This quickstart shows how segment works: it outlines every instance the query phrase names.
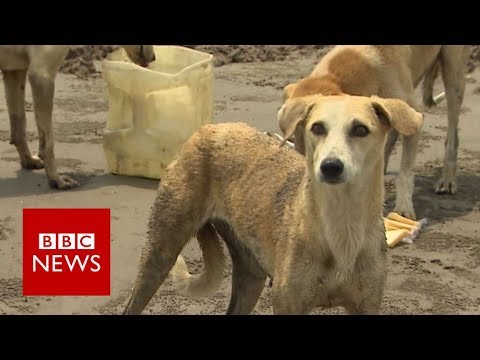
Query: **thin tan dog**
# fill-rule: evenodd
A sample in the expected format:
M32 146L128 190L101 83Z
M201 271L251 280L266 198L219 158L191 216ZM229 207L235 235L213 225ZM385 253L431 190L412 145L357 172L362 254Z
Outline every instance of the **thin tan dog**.
M297 99L285 112L285 119L290 119L287 125L287 135L298 129L302 132L306 159L292 149L278 146L278 142L242 123L207 125L194 134L184 146L178 158L169 167L160 185L150 217L147 241L143 251L138 277L124 314L140 314L168 275L182 249L192 236L196 235L202 249L205 266L201 284L210 290L216 289L223 278L223 260L218 233L226 244L233 262L232 291L227 314L248 314L254 309L268 276L273 280L273 310L275 314L306 314L315 307L343 306L351 314L371 314L379 312L386 276L386 241L382 216L383 206L383 174L384 154L377 150L384 145L388 130L392 127L404 135L411 135L421 127L422 116L400 100L347 96L315 96Z
M284 90L287 99L291 99L315 94L332 95L345 94L363 96L376 95L383 98L397 98L405 101L418 112L422 110L415 98L414 90L423 78L423 101L426 106L433 106L433 85L441 66L448 108L448 129L443 172L435 187L437 193L455 193L457 189L455 178L458 142L458 123L465 87L465 63L471 50L469 46L438 45L430 46L384 45L380 46L337 46L324 57L309 76L296 83L286 86ZM397 181L395 211L412 219L416 218L412 200L414 184L414 169L419 137L419 132L414 135L403 137L403 148L400 172ZM385 148L385 171L390 156L398 137L398 132L394 129L390 132ZM278 124L284 133L290 120L286 118ZM290 102L286 102L279 112L279 118ZM297 150L304 151L297 145ZM298 144L303 144L301 138Z
M52 117L55 82L56 76L69 50L69 46L51 45L0 45L0 67L2 71L11 130L11 138L10 143L15 145L20 157L21 166L26 169L45 169L50 187L64 190L79 186L75 180L65 175L60 176L57 172L54 151L54 145L52 125ZM32 89L34 112L39 135L39 152L38 157L32 155L28 147L26 137L25 92L25 87L27 75ZM150 62L156 60L152 45L124 45L123 47L129 58L138 65L145 66Z

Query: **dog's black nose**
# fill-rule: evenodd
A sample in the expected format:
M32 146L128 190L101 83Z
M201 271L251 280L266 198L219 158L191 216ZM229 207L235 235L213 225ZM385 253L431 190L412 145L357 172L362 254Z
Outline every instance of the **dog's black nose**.
M337 180L342 173L344 168L344 166L342 162L337 158L327 158L322 161L320 168L323 176L327 181L332 180Z

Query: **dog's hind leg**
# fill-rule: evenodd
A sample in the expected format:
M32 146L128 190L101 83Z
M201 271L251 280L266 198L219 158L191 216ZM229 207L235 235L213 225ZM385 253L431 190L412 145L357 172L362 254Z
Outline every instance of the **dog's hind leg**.
M209 199L209 186L207 169L201 166L205 161L202 153L197 150L202 144L201 136L197 133L192 136L183 147L177 159L170 164L159 186L151 211L148 227L148 238L143 249L138 273L132 294L125 309L123 314L140 314L154 295L173 267L182 249L193 236L199 232L209 218L211 206Z
M44 164L40 159L32 156L28 147L26 136L25 92L26 76L27 70L21 70L9 71L3 70L3 75L6 98L10 121L11 137L10 143L15 145L19 154L22 167L26 169L38 169L43 168Z
M459 141L458 134L458 123L465 90L465 76L464 72L465 64L465 55L464 46L446 45L442 47L441 62L442 60L442 75L446 93L448 112L448 127L447 136L445 144L445 153L444 164L442 174L435 187L435 193L449 193L454 194L457 190L456 179L455 181L456 171L457 153Z
M265 286L267 275L249 249L239 240L231 227L223 221L214 221L215 227L226 243L232 259L233 268L232 273L232 291L229 305L226 315L249 315L257 303L260 296Z
M148 229L148 239L142 252L139 270L132 294L125 309L123 314L140 314L157 291L166 278L176 262L177 258L184 247L190 239L199 229L200 220L198 215L198 209L203 205L201 199L189 198L187 189L181 189L174 192L167 187L163 187L159 192L153 206Z

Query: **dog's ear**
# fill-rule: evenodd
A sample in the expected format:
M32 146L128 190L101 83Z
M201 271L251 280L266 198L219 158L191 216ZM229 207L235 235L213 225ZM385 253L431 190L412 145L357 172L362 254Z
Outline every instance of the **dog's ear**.
M296 150L303 155L305 155L304 144L303 130L302 126L315 105L315 103L308 102L303 99L299 98L284 105L283 110L279 117L279 126L283 133L284 139L280 144L280 147L284 145L288 139L295 135L294 142Z
M396 99L384 99L376 96L372 96L372 106L381 123L390 127L392 127L402 134L408 136L415 134L421 128L423 121L423 115L415 110L402 100Z
M284 97L283 101L285 101L289 99L293 93L297 85L296 83L292 83L294 84L290 84L284 87Z

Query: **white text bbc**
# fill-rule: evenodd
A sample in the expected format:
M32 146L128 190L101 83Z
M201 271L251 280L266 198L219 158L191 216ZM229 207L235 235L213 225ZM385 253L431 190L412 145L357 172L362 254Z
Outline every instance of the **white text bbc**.
M65 250L95 250L95 234L93 233L39 233L38 239L39 249L42 250L58 250L56 249Z

